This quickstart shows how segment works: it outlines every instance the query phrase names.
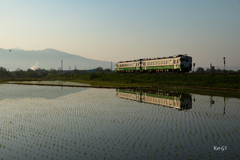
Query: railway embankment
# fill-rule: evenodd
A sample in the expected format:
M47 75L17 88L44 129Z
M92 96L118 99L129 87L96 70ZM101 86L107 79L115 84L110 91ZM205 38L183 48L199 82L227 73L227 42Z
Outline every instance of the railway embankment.
M15 82L20 81L52 81L57 80L77 82L90 84L91 86L100 87L123 88L128 88L132 87L139 88L157 88L155 89L164 88L186 88L199 89L218 90L229 91L240 92L240 74L207 74L185 73L169 73L149 74L123 73L125 74L109 73L92 73L88 74L49 74L41 78L24 78L4 79L0 79L0 82L15 81Z
M124 87L148 87L146 88L153 87L153 88L160 87L164 87L168 86L173 87L184 87L204 89L223 90L240 91L240 74L204 74L186 73L176 74L172 73L152 74L134 74L136 73L128 74L104 73L92 73L90 74L69 74L49 75L44 79L49 80L67 80L84 83L88 83L95 86L101 86Z

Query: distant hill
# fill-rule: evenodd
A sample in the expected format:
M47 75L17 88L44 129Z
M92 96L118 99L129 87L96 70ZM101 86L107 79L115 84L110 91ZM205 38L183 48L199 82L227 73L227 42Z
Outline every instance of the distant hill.
M54 69L58 70L61 66L61 60L63 60L63 70L69 70L70 67L72 71L75 67L80 70L87 69L93 69L99 67L103 67L103 69L110 68L111 68L111 62L95 60L86 58L80 56L67 53L52 49L39 50L35 51L34 50L30 51L23 50L17 49L12 49L11 51L4 49L0 49L0 66L1 66L11 71L13 71L17 69L18 68L25 70L32 68L32 69L36 68L49 69ZM114 70L115 68L115 64L113 62L112 66Z

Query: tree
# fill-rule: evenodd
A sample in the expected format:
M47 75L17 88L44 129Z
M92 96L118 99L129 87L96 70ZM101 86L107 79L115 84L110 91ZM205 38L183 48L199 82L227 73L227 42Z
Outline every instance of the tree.
M112 70L108 68L109 69L105 69L104 72L107 73L112 73L113 71Z
M196 73L205 73L205 71L202 67L198 67L196 71Z
M51 74L57 74L58 71L54 69L50 69L49 72Z
M29 68L26 72L26 77L31 78L40 78L40 76L38 72L38 71L30 69Z
M17 78L25 78L26 74L27 73L20 68L17 68L13 73L14 77Z
M210 73L211 71L208 67L205 71L205 73Z
M99 67L93 70L96 72L97 73L103 72L103 67Z
M6 70L6 68L0 67L0 78L6 78L10 77L10 75L9 71Z

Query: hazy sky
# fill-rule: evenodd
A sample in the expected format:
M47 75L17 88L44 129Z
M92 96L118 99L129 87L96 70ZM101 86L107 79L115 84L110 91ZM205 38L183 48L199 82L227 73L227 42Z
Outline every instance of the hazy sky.
M240 0L0 0L0 48L11 49L17 47L26 50L42 50L47 48L51 48L70 53L80 55L87 58L117 62L123 60L129 60L143 58L150 58L167 56L179 54L187 54L193 57L196 66L207 66L211 63L216 66L223 66L223 58L225 55L228 66L240 66Z

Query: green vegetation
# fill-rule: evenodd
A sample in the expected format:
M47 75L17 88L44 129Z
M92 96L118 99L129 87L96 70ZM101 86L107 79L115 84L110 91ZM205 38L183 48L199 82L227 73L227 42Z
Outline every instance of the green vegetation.
M169 73L163 74L124 74L108 73L110 74L104 73L93 73L89 74L67 74L49 75L44 78L51 80L68 80L77 82L88 83L92 85L102 85L120 87L149 87L147 88L155 87L153 88L166 86L171 87L176 86L181 87L185 86L190 87L200 87L212 89L231 89L240 90L240 74L216 74L212 75L208 74L178 74Z
M175 89L179 90L179 89L183 90L187 88L194 89L194 90L198 89L223 90L235 91L240 92L240 74L235 72L236 73L226 73L228 74L216 73L211 74L203 73L170 73L148 74L138 74L134 73L130 74L119 74L115 73L108 69L104 70L103 68L99 67L95 69L91 70L86 70L82 71L78 70L67 72L53 70L44 70L40 69L34 70L29 69L26 71L19 69L13 72L9 72L4 68L0 67L0 82L4 83L7 81L36 80L40 81L45 80L59 80L77 82L83 83L87 83L93 86L124 88L135 87L143 88L168 89L174 90ZM94 73L88 73L92 71Z
M240 70L236 71L230 70L225 70L224 72L224 70L212 68L213 69L207 68L205 69L201 67L198 67L195 72L198 73L225 73L223 72L230 73L240 73Z

